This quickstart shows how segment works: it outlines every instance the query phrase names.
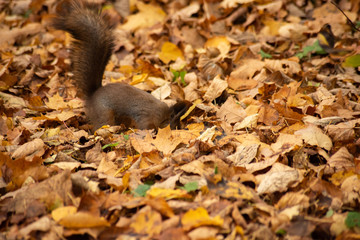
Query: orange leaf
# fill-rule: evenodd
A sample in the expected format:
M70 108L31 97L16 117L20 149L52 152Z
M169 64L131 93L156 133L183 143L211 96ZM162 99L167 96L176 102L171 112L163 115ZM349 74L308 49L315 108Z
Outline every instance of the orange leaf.
M76 213L67 215L61 219L60 218L59 224L65 227L72 228L83 228L102 227L107 227L111 225L102 217L95 216L87 212L78 212Z
M148 234L151 236L155 234L159 234L160 233L162 228L161 221L161 216L158 212L150 210L144 212L140 212L136 215L134 220L131 224L130 226L134 229L136 233L143 234Z
M52 218L56 221L58 221L65 217L69 215L75 214L77 212L77 208L73 206L66 206L64 207L60 207L52 211L51 214Z

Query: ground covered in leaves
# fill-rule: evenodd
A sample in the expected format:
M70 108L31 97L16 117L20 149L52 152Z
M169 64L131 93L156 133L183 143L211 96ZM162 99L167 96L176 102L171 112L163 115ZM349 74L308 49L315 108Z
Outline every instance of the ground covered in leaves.
M0 239L7 239L287 239L360 239L360 119L359 68L360 62L359 33L335 5L329 2L316 0L279 1L229 0L221 1L159 0L150 2L136 1L99 1L114 23L119 23L115 29L116 47L105 73L104 82L126 82L151 93L168 104L184 99L192 103L192 107L181 117L181 129L172 130L168 127L157 131L132 129L124 130L121 126L103 127L92 135L84 113L83 103L73 85L69 55L70 36L51 27L50 22L55 10L56 0L0 1L0 167ZM343 1L336 2L356 27L360 5L359 0Z

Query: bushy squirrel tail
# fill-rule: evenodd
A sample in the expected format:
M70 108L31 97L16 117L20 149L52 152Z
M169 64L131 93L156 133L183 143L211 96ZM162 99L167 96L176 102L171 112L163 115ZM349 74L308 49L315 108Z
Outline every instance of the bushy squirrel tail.
M53 21L53 25L56 29L63 30L70 33L74 39L72 43L72 51L71 58L73 66L74 79L78 87L85 96L86 98L90 98L97 89L101 87L103 74L106 66L111 56L114 46L114 38L112 32L113 27L109 22L104 14L101 13L101 9L97 6L93 4L87 3L81 0L65 0L60 3L57 8L57 15Z

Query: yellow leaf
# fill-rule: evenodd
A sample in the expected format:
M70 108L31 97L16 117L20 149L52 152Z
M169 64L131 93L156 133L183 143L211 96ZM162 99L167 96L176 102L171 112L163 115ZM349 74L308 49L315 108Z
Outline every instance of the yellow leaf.
M339 171L333 174L329 180L335 185L338 186L340 186L345 179L351 176L355 175L356 174L352 171L348 171L350 172L345 171L341 170L343 171Z
M312 105L313 107L314 103L311 97L308 96L301 93L298 93L294 96L289 96L288 101L287 100L289 107L303 107L311 105Z
M206 43L205 42L205 47L210 48L208 47L218 48L221 54L221 56L225 56L230 50L231 46L231 44L228 39L224 36L218 36L216 37L215 37L208 39Z
M44 115L37 117L33 117L33 120L52 120L59 121L63 122L75 116L76 114L71 110L65 110L61 112L57 111L50 112L45 115Z
M244 235L244 231L242 227L240 226L236 226L235 228L236 232L242 236Z
M217 194L225 198L234 199L232 198L241 199L250 200L254 198L254 197L252 193L247 187L242 184L238 182L228 182L223 188L219 188L217 192Z
M164 153L164 155L168 155L172 153L173 150L182 142L182 138L175 134L172 134L172 129L171 131L169 124L168 126L162 129L159 129L156 139L153 140L152 143L158 150Z
M203 131L205 127L203 122L198 122L200 123L192 123L186 126L187 129L190 129L188 130L198 135L200 135L200 131L201 132Z
M266 27L267 25L269 32L269 34L273 36L279 35L279 31L280 27L284 26L286 23L279 21L269 20L265 20L264 23Z
M151 188L147 193L146 195L150 197L157 198L173 199L176 198L184 198L189 196L187 193L187 191L182 189L169 189L155 188Z
M95 216L89 213L85 212L78 212L76 213L67 215L61 219L60 218L59 224L65 227L72 228L83 228L102 227L107 227L111 225L102 217Z
M110 60L108 64L106 66L106 71L113 71L113 70L115 66L114 62Z
M166 64L167 64L171 61L176 61L176 59L180 57L180 58L184 59L182 52L176 45L170 42L165 42L162 46L161 52L157 54L159 55L160 60Z
M63 99L57 92L57 94L51 97L49 97L49 101L45 103L49 108L57 110L61 109L65 109L69 107L68 106L66 102L65 103Z
M134 70L134 67L130 65L122 65L121 67L120 65L119 72L124 74L124 75L128 77L132 75L130 74L133 74Z
M220 216L212 217L210 217L206 209L200 207L194 210L190 210L184 214L181 220L181 222L184 227L184 229L189 230L196 227L208 225L217 226L221 227L223 225L224 221Z
M58 222L60 220L65 217L69 215L74 214L77 212L77 208L73 206L67 206L63 207L60 207L56 209L51 212L51 215L54 220Z
M131 85L135 85L143 82L147 79L148 75L149 74L143 73L145 74L134 75L131 83L129 84Z
M152 236L160 233L162 228L161 219L161 215L156 211L148 210L150 211L143 212L139 212L136 216L134 220L130 225L130 227L132 227L136 233L141 234L147 234L150 236Z
M141 135L135 133L131 134L130 133L130 138L131 144L137 152L141 154L145 152L150 152L154 150L156 150L156 148L152 143L153 140L149 133L150 132L147 132L145 137L144 137Z
M122 29L132 31L142 28L145 28L150 27L164 20L166 16L165 12L159 7L151 4L145 4L139 1L138 3L137 1L137 7L139 11L139 12L133 15L129 16L128 15L127 21L128 20L126 23L121 26Z
M296 123L287 127L283 128L280 132L280 133L287 134L294 134L295 131L302 129L306 127L304 124L305 123L300 122L296 122Z
M56 136L60 133L60 127L56 127L58 128L50 128L45 131L41 138L43 139L48 138L50 138Z

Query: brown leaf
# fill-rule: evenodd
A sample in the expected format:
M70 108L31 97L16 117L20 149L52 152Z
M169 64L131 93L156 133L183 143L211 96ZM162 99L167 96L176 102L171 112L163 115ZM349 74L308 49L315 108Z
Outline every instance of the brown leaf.
M229 87L235 90L243 90L255 88L258 83L258 82L252 79L257 71L259 71L265 66L264 62L257 60L250 59L242 64L239 68L235 69L231 74L229 79L228 80Z
M184 230L181 228L165 228L161 235L160 236L159 240L177 239L180 240L190 240L190 238L186 235Z
M358 123L358 120L354 120L356 121L350 121L333 125L328 125L326 128L327 132L328 130L329 135L333 140L335 142L346 142L351 141L355 139L355 133L354 128L356 123Z
M355 175L354 175L345 179L341 186L341 190L344 194L344 199L343 197L344 204L346 204L354 208L360 203L360 181L359 176Z
M39 23L30 23L25 26L21 28L16 28L9 30L4 29L0 30L0 35L3 36L0 41L0 44L7 42L11 45L12 44L17 40L21 38L26 37L29 35L33 35L39 33L43 28L43 26Z
M327 150L330 150L332 147L332 142L330 138L326 135L318 128L312 125L308 127L297 131L293 134L300 136L303 139L305 143L316 146L318 146Z
M52 222L48 216L44 216L38 220L19 230L20 236L21 234L24 238L29 236L31 232L36 231L40 231L45 232L49 231L51 227L54 223Z
M351 168L355 166L354 163L354 158L352 154L350 154L346 147L341 147L335 154L331 156L330 160L328 162L329 166L336 169L341 169L343 170Z
M10 178L9 188L15 187L16 188L20 187L26 180L31 181L40 181L45 179L49 176L46 168L43 164L43 160L39 157L32 157L31 161L21 158L14 160L8 159L5 163L8 171L6 171L12 175L4 177Z
M291 185L300 181L300 175L298 171L294 170L287 169L282 171L278 171L268 172L261 181L256 191L260 194L269 193L273 193L278 191L281 192L286 191Z
M227 100L221 107L218 111L217 114L218 117L224 121L225 121L231 124L232 123L238 122L243 120L246 116L246 112L245 111L241 106L241 105L236 103L235 99L233 97L229 97Z
M228 160L232 162L234 166L245 166L245 164L247 164L251 163L254 158L256 157L259 146L259 144L251 144L253 145L244 146L242 145L238 146L235 153L227 157Z
M12 158L16 159L24 157L26 161L31 161L34 157L38 156L39 157L43 155L45 151L45 147L44 142L40 139L34 139L33 141L26 143L15 150L12 155Z
M3 196L3 200L8 197L12 198L7 206L4 206L3 210L10 212L15 212L18 214L23 214L27 209L29 204L35 200L43 201L49 209L56 204L62 203L66 205L71 202L71 192L72 185L69 171L65 171L45 180L40 183L36 184L26 187L21 188L17 193L13 194L11 193Z
M258 122L263 123L266 125L270 126L277 123L276 122L279 120L279 114L275 109L270 106L266 105L262 105L259 110L259 113Z
M309 202L310 198L306 194L299 192L289 192L284 195L281 198L277 203L275 206L275 207L279 209L283 209L294 206L300 205L302 209L306 209L308 208L310 204Z
M212 81L205 94L203 98L205 99L203 100L210 102L219 97L222 93L228 86L227 82L221 79L217 76Z

